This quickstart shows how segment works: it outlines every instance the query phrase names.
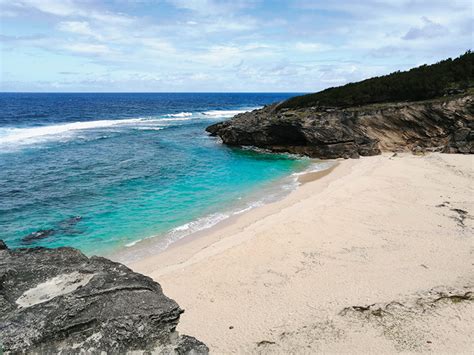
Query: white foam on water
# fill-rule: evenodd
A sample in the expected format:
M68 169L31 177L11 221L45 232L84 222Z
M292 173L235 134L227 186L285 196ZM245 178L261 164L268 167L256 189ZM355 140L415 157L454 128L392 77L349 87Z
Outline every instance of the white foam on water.
M251 203L246 207L235 212L233 213L236 215L244 213L251 210L251 209L262 206L265 204L263 200L259 200L252 203Z
M59 138L60 139L73 133L80 131L103 128L118 126L136 125L145 122L150 123L154 121L142 118L136 118L132 119L112 120L101 120L93 121L77 122L53 125L22 128L0 128L0 145L11 144L25 144L38 142L39 140Z
M232 213L215 213L195 220L182 225L175 228L170 232L170 237L179 237L183 234L187 235L197 231L204 230L209 228L224 220L229 217Z
M167 121L184 121L196 119L200 117L219 118L229 118L239 113L245 112L249 110L211 110L200 113L184 112L159 116L140 117L128 119L106 120L83 121L32 127L0 127L0 150L10 150L19 146L45 142L46 141L67 141L77 133L89 130L109 128L111 127L118 128L128 127L143 130L160 130L165 126Z
M190 112L179 112L181 113L173 114L168 114L164 116L166 117L178 118L191 117L193 114Z
M135 245L141 241L145 239L138 239L140 240L136 240L129 243L125 244L125 247L131 247Z
M164 127L148 127L144 126L146 127L136 127L135 129L139 130L150 131L158 131L164 129Z
M329 168L334 165L334 162L328 161L324 161L326 162L321 161L321 162L314 163L312 164L306 169L304 171L298 172L291 174L292 177L296 177L297 178L300 176L325 170Z
M165 118L161 118L156 121L158 121L162 122L173 121L188 121L194 119L195 119L195 117L189 116L185 117L179 117Z
M252 111L252 110L260 108L261 107L253 107L255 108L251 108L242 110L212 110L203 112L202 114L206 116L218 118L229 118L241 113Z
M146 255L154 254L166 249L172 244L194 233L211 228L230 217L242 214L251 210L279 200L293 191L301 184L298 178L299 176L328 169L335 164L331 161L318 161L309 165L305 170L294 173L282 179L263 188L257 195L251 194L250 196L237 198L238 204L222 212L214 213L205 216L176 227L164 234L151 236L130 242L124 247L132 247L146 240L153 240L152 244L148 244L133 251L126 252L120 257L120 261L125 262L131 262L139 259Z
M171 231L167 233L165 238L161 239L159 242L158 248L162 250L166 249L169 245L193 233L210 228L214 226L218 223L230 217L232 213L216 213L203 217L202 217L174 228ZM127 247L131 247L142 241L148 239L156 237L154 236L150 237L133 241L125 245Z
M147 243L137 249L122 253L122 261L128 262L139 259L145 255L155 254L166 249L172 244L197 232L211 228L230 217L242 214L251 210L279 200L293 191L301 184L298 179L299 176L309 173L324 170L332 166L333 162L316 162L308 167L303 171L292 174L280 180L265 187L256 194L245 197L239 197L234 206L217 213L213 213L176 227L166 233L160 235L156 235L130 242L124 246L128 247L132 247L145 240L150 240L151 244Z

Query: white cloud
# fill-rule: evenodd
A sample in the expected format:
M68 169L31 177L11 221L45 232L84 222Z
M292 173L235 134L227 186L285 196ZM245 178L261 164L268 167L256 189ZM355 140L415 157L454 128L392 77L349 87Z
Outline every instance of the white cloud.
M212 64L216 65L217 64L227 64L231 61L240 60L241 54L241 50L235 46L231 46L217 45L209 48L207 52L196 55L195 59Z
M221 32L225 31L232 32L248 31L255 30L258 26L258 21L250 17L243 17L238 19L226 18L214 18L205 22L203 22L201 28L204 32L211 33Z
M414 27L410 28L403 38L403 39L407 40L424 39L429 39L449 34L449 30L439 24L432 21L426 17L422 17L423 24L419 27Z
M66 44L62 46L62 48L68 51L75 52L73 53L92 55L96 56L97 55L106 55L111 54L114 52L110 48L105 45L101 44L79 43L72 43L70 44Z
M13 6L16 7L20 10L25 10L31 8L35 9L48 14L59 16L84 15L87 13L72 0L18 0L9 3ZM8 1L4 1L3 4L8 4Z
M204 81L210 79L210 76L208 74L202 73L195 73L188 77L192 80L199 81Z
M9 12L14 13L17 24L0 34L0 39L9 59L9 71L23 72L15 67L14 55L20 53L27 64L30 55L38 55L63 63L62 72L74 71L79 73L69 77L68 88L75 84L107 89L119 84L126 88L128 82L139 87L155 89L161 84L163 90L235 90L316 90L374 75L378 75L459 54L472 46L472 5L460 0L377 0L355 1L348 0L285 2L275 7L270 0L261 6L255 1L223 0L150 0L158 13L165 1L175 6L163 6L164 14L146 13L140 6L141 2L80 0L0 0L2 15ZM65 76L57 74L56 83L64 83ZM44 73L39 79L49 78L49 71L37 70ZM108 75L98 78L97 71L105 71ZM133 8L133 15L121 12ZM13 23L12 19L4 19L5 23ZM60 70L50 65L49 70Z
M63 21L63 22L58 23L57 28L61 31L69 32L81 35L89 36L93 37L97 37L97 36L96 32L91 29L90 24L86 21Z
M109 12L91 11L88 16L102 23L121 26L124 26L136 24L136 20L134 17L128 16L121 14Z
M330 50L334 47L322 43L310 42L299 42L295 43L294 48L299 51L306 52L321 52L325 51Z
M170 3L179 9L183 9L192 11L198 13L202 15L209 15L224 14L228 15L243 9L253 7L256 2L255 0L166 0Z
M94 9L94 3L87 0L17 0L13 1L3 0L0 4L6 5L19 11L27 11L33 9L51 15L62 17L82 17L92 19L110 24L124 25L133 23L135 19L134 18L123 14L98 10Z
M137 38L135 39L135 43L139 43L143 46L149 49L161 52L163 54L169 53L167 54L175 53L176 50L172 44L164 40L162 40L158 38L150 37L152 38L148 38L144 37L146 38Z
M241 46L232 44L226 45L213 45L190 56L195 62L224 66L231 66L237 64L243 60L250 61L262 59L269 60L276 55L277 50L273 47L269 45L260 43L249 43Z

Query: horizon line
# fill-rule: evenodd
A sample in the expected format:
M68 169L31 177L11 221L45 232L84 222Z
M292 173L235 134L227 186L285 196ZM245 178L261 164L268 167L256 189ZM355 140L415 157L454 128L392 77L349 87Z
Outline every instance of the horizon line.
M292 94L295 93L299 94L312 93L317 91L225 91L227 92L221 91L222 92L214 91L146 91L142 92L138 91L0 91L0 94L18 94L22 93L27 94L253 94L283 94L288 93Z

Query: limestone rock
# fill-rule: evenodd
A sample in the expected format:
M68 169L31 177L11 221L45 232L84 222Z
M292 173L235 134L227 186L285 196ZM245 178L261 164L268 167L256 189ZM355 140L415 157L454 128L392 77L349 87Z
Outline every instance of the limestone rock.
M192 337L180 336L175 330L183 310L175 302L164 295L159 284L147 277L134 272L123 265L101 257L87 257L74 248L25 248L10 250L0 240L0 338L5 353L78 353L82 351L86 353L124 353L133 351L166 354L205 354L209 351L205 345Z
M383 104L341 109L332 109L313 107L294 109L282 109L276 104L268 106L262 109L237 115L231 120L209 126L206 130L213 136L219 136L225 144L233 146L253 146L272 150L276 152L287 152L301 154L323 159L340 158L352 158L379 154L383 151L395 151L432 150L454 153L474 153L474 98L471 94L462 97L446 98L420 102Z

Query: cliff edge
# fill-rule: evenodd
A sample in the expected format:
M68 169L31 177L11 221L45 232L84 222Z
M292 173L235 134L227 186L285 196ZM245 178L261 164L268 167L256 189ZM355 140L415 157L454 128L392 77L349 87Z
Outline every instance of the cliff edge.
M417 102L389 103L367 105L359 107L341 108L310 107L304 108L281 108L277 103L258 110L237 115L231 120L211 125L206 129L211 135L220 137L224 143L233 146L253 146L279 152L289 152L323 159L342 158L354 158L379 154L383 151L420 151L427 150L451 153L474 153L474 95L467 94Z

